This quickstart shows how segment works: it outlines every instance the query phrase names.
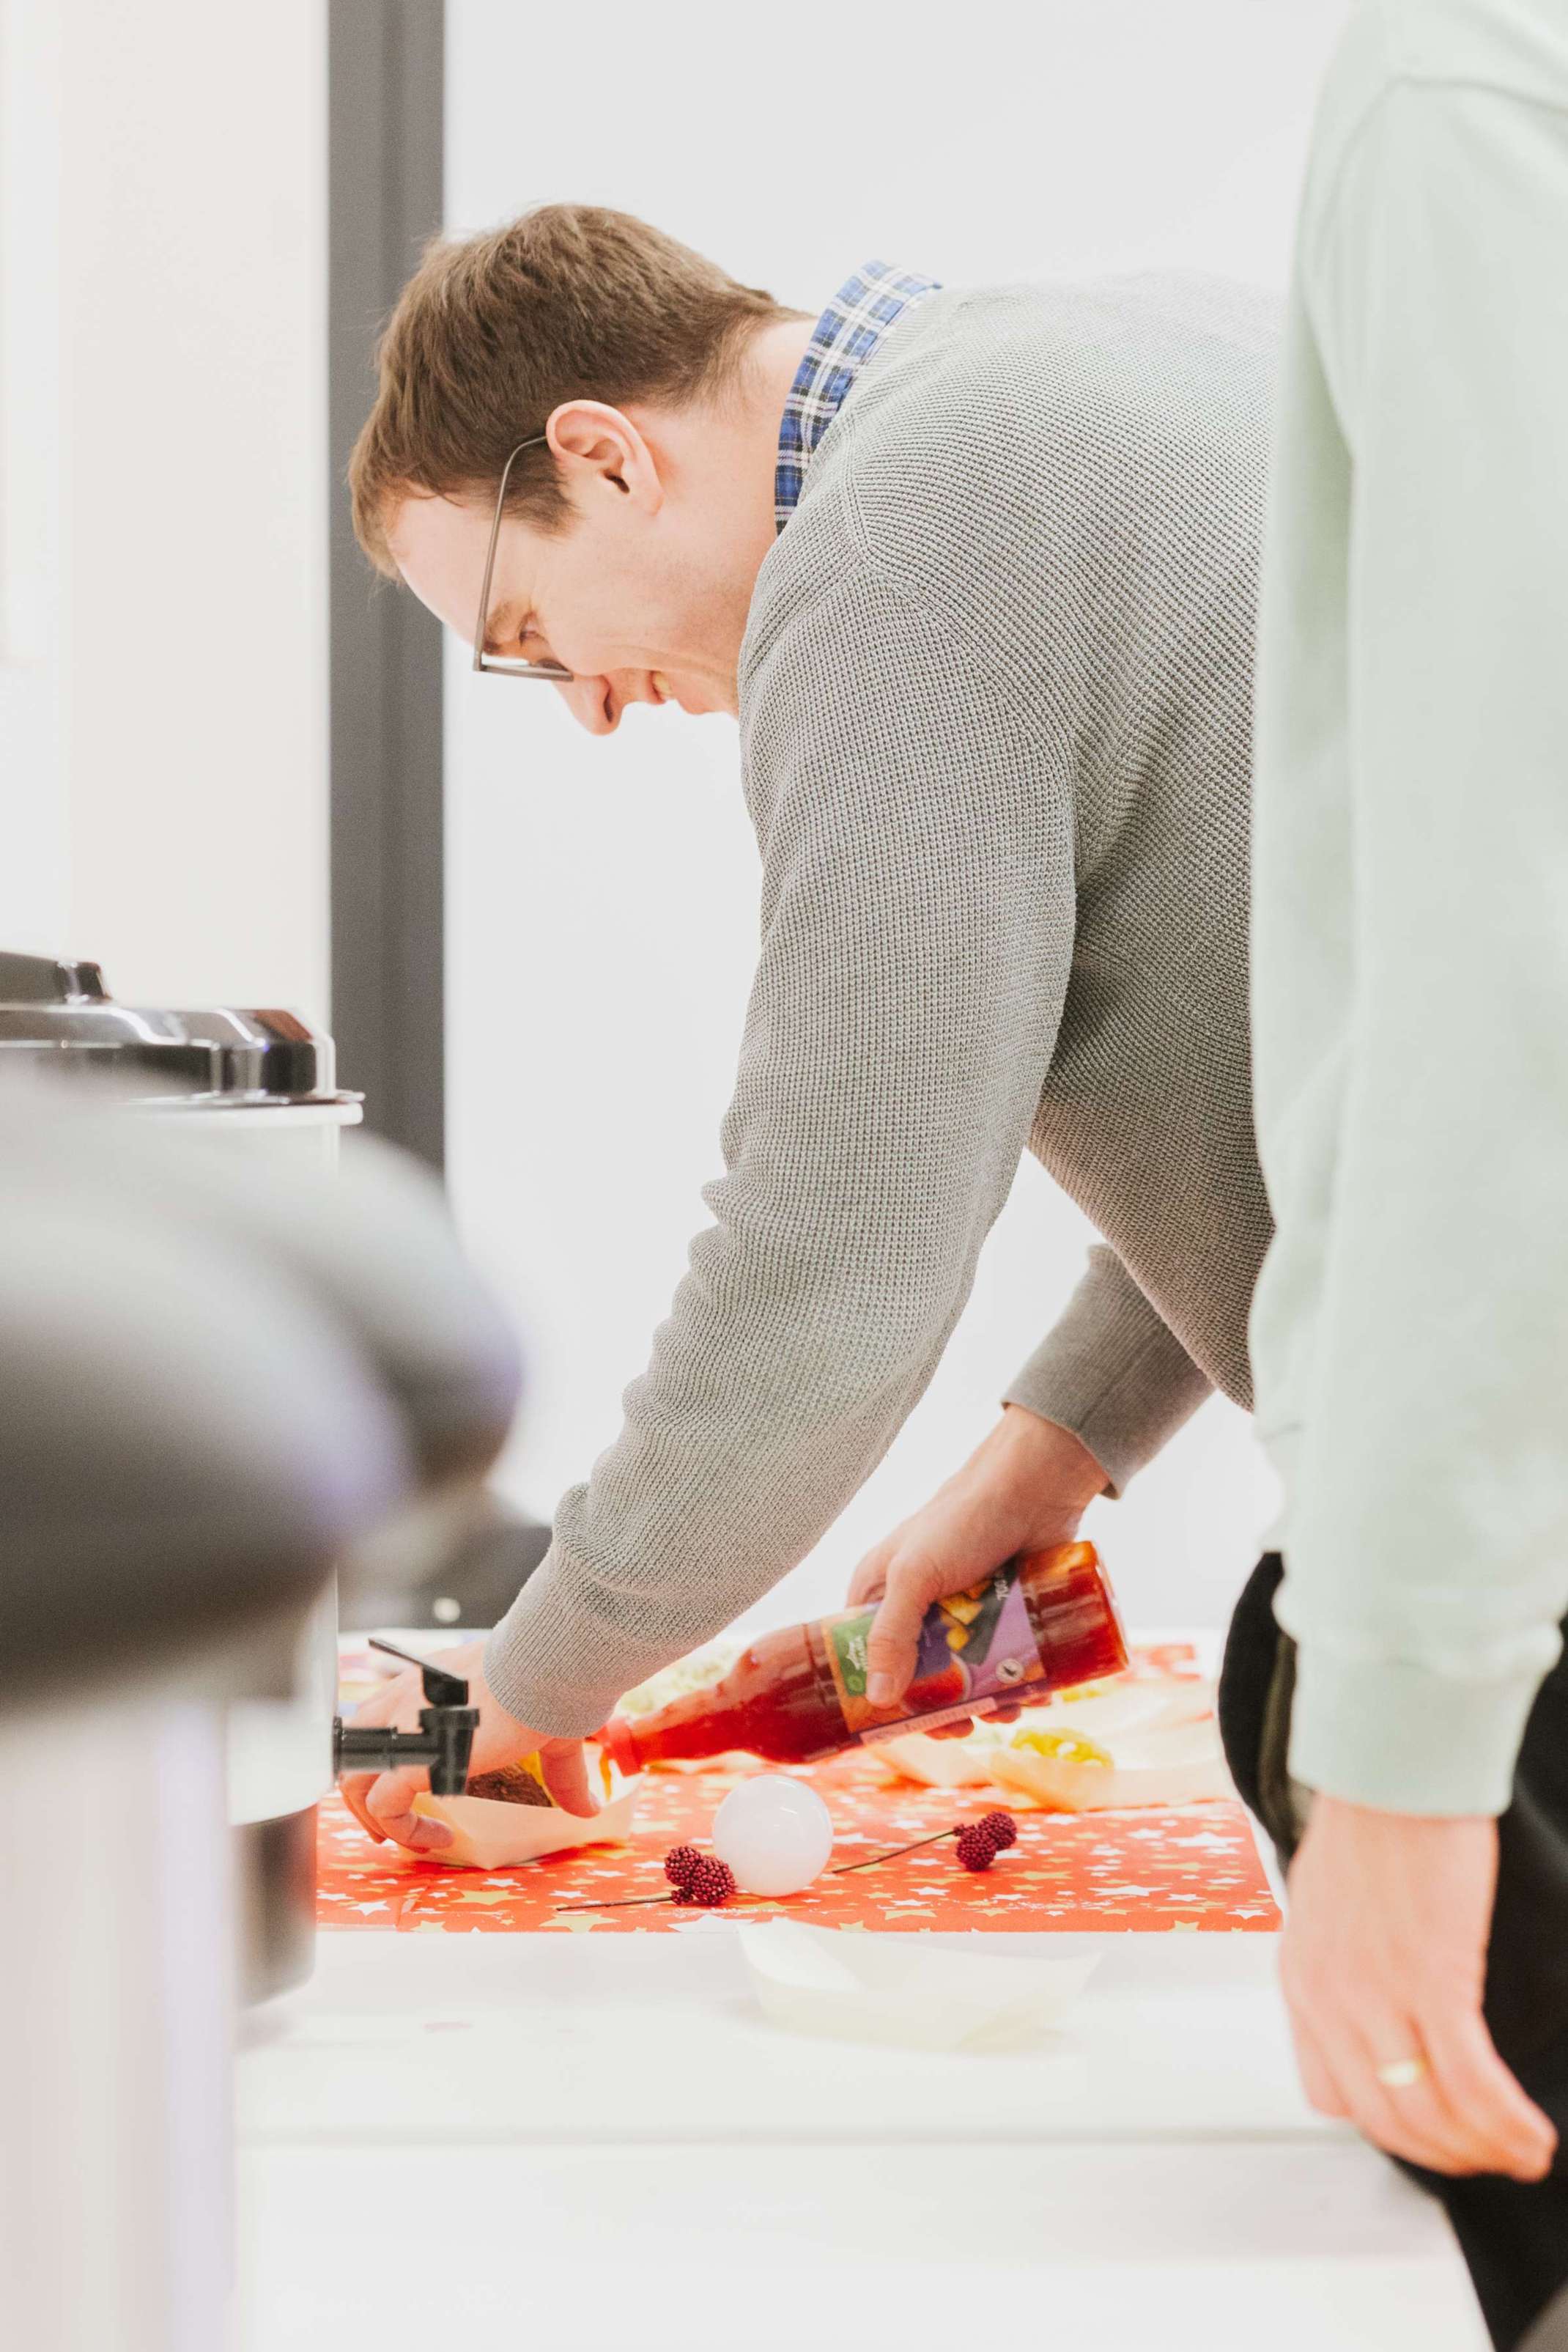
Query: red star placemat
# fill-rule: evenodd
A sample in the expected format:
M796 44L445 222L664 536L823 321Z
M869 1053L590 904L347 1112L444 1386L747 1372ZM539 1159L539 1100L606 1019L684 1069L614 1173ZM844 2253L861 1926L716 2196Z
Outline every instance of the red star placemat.
M871 1930L1134 1931L1275 1932L1281 1920L1241 1805L1228 1800L1176 1808L1075 1815L1018 1811L1019 1843L982 1875L964 1872L947 1841L865 1872L823 1875L806 1892L773 1904L747 1902L748 1914L782 1910L818 1925ZM663 1856L674 1843L706 1843L714 1813L724 1794L759 1766L729 1757L706 1765L654 1770L642 1776L638 1819L629 1845L592 1847L491 1873L442 1866L369 1839L336 1796L321 1806L318 1917L324 1928L440 1932L667 1931L689 1927L700 1914L673 1906L607 1906L664 1890ZM888 1785L872 1755L856 1749L802 1770L826 1801L837 1828L834 1864L856 1860L977 1817L998 1801L992 1792ZM1179 1672L1182 1662L1168 1649L1138 1661Z

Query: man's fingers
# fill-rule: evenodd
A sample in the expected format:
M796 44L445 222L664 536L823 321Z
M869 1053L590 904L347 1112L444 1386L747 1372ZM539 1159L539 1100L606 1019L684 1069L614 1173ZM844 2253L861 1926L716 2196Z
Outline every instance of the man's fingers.
M417 1706L423 1703L423 1690L417 1675L406 1671L389 1678L364 1699L345 1720L359 1727L383 1727L402 1724L402 1727L412 1728L417 1718ZM366 1773L346 1776L339 1783L345 1802L367 1832L377 1842L386 1842L392 1833L371 1809L372 1793L387 1777Z
M1317 2112L1346 2118L1383 2151L1428 2169L1458 2173L1476 2169L1437 2099L1428 2076L1397 2095L1377 2081L1377 2066L1421 2047L1416 2028L1392 2013L1380 2016L1368 2039L1364 2020L1345 2010L1335 1994L1319 2002L1305 1997L1287 1969L1285 1981L1290 2023L1304 2088Z
M444 1823L421 1818L413 1812L413 1799L421 1787L421 1780L406 1770L383 1773L373 1783L367 1801L368 1811L383 1834L407 1848L418 1852L437 1852L453 1843L452 1832Z
M982 1718L994 1724L1007 1724L1017 1720L1021 1711L1018 1705L993 1706L982 1703L977 1706L974 1716L958 1722L935 1727L928 1736L942 1738L967 1738L972 1731L976 1721Z
M1488 2138L1451 2108L1434 2071L1418 2026L1407 2017L1390 2011L1369 2025L1357 2018L1333 2055L1336 2076L1350 2099L1354 2119L1376 2146L1428 2169L1459 2177L1495 2168L1495 2151ZM1379 2080L1380 2068L1406 2058L1420 2057L1424 2070L1414 2083L1391 2087Z
M891 1548L889 1541L884 1538L861 1559L851 1579L847 1594L848 1606L858 1607L880 1600L885 1588L887 1562Z
M1482 2016L1473 2011L1460 2011L1434 2015L1421 2028L1422 2040L1436 2082L1448 2108L1485 2153L1485 2167L1523 2179L1538 2179L1549 2169L1558 2142L1554 2126L1528 2095L1499 2055Z
M378 1727L398 1724L401 1718L402 1727L414 1727L419 1709L423 1704L423 1685L417 1673L405 1669L382 1682L353 1710L346 1720L358 1726Z
M1319 2114L1340 2116L1340 2123L1349 2120L1349 2105L1310 2033L1298 2032L1293 2022L1295 2040L1295 2062L1307 2097Z
M340 1792L349 1808L375 1842L385 1842L385 1834L370 1814L366 1802L375 1777L366 1774L342 1779L339 1784Z
M1448 2174L1500 2173L1525 2179L1540 2179L1550 2166L1556 2137L1549 2120L1535 2108L1499 2058L1479 2011L1444 2007L1421 2023L1411 2018L1385 2023L1363 2040L1358 2058L1353 2061L1355 2118L1377 2144L1430 2169ZM1391 2086L1378 2081L1378 2068L1406 2057L1420 2057L1425 2070L1413 2084Z
M1421 2119L1406 2116L1403 2106L1396 2107L1385 2091L1363 2087L1354 2101L1351 2118L1366 2139L1384 2152L1426 2170L1455 2177L1469 2177L1479 2168L1446 2145L1441 2137L1423 2128ZM1409 2095L1400 2094L1402 2102Z
M915 1673L918 1636L927 1609L934 1596L928 1575L899 1570L895 1563L890 1570L886 1591L876 1613L867 1644L868 1676L867 1696L873 1706L892 1705L900 1698Z
M559 1806L579 1817L593 1817L601 1809L590 1780L586 1758L580 1742L546 1748L541 1752L540 1768L546 1788Z
M1388 2154L1427 2169L1458 2174L1474 2170L1437 2106L1429 2079L1396 2095L1377 2081L1377 2066L1415 2045L1414 2028L1385 2024L1375 2044L1366 2043L1342 2021L1307 2021L1304 2027L1341 2102L1341 2110L1372 2143Z
M447 1824L434 1820L413 1816L406 1836L399 1840L414 1852L437 1854L454 1844L454 1833Z
M1490 2168L1485 2151L1476 2146L1469 2134L1458 2127L1428 2075L1408 2088L1391 2090L1376 2082L1375 2071L1362 2074L1353 2113L1359 2128L1378 2147L1424 2168L1453 2177L1468 2177Z

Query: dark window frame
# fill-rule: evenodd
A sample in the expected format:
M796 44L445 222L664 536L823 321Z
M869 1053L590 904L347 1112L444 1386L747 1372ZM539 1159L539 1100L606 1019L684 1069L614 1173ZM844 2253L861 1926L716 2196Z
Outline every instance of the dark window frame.
M444 1157L444 814L442 656L439 626L411 595L374 576L352 537L345 480L348 456L373 397L372 344L424 244L444 224L444 8L441 0L329 0L329 419L331 494L329 584L331 1014L341 1084L366 1093L366 1125L442 1170Z

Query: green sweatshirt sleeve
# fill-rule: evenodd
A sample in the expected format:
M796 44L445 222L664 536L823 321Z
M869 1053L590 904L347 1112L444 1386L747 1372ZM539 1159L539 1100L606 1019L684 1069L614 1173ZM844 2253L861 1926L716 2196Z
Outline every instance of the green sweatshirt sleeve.
M1568 373L1568 119L1555 100L1441 77L1394 78L1344 140L1333 182L1309 191L1286 357L1275 504L1265 570L1259 710L1255 1000L1260 1139L1279 1230L1252 1320L1261 1426L1287 1487L1279 1617L1301 1646L1290 1768L1308 1785L1354 1802L1437 1816L1504 1810L1524 1723L1568 1608L1568 436L1563 415Z

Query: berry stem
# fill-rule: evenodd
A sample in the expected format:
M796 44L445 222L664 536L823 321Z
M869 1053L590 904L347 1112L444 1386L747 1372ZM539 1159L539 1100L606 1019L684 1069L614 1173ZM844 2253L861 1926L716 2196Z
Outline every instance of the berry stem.
M656 1905L671 1905L675 1899L674 1892L668 1894L626 1898L617 1898L597 1903L575 1903L553 1906L556 1913L573 1912Z
M596 1903L576 1903L554 1906L554 1913L592 1911L613 1908L664 1905L673 1905L677 1898L672 1894L613 1899ZM768 1902L777 1898L739 1895L728 1898L727 1906L699 1906L695 1907L728 1907L732 1905L740 1907L750 1902Z
M829 1874L840 1874L868 1870L893 1859L957 1835L961 1825L955 1825L941 1832L875 1855L833 1866Z

